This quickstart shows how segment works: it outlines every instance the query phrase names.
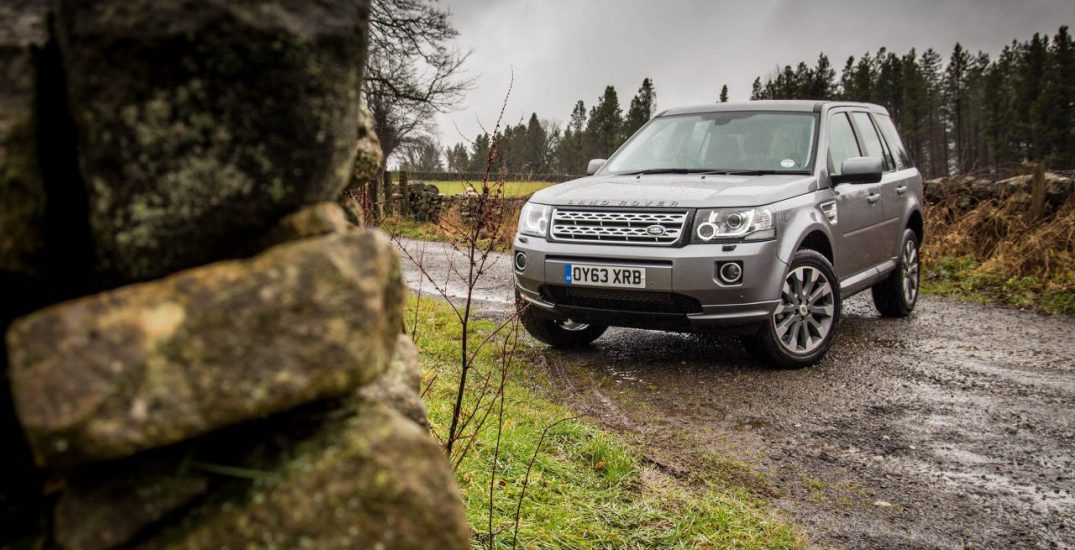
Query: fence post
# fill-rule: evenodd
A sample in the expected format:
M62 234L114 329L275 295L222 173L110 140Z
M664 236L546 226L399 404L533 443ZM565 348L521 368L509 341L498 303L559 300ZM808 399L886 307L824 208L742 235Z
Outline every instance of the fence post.
M375 224L379 222L381 217L380 212L379 195L380 197L379 184L379 179L375 177L368 182L367 200L369 201L370 210L369 214L371 219L366 221L371 224Z
M399 174L400 204L400 213L401 217L407 217L410 213L409 203L408 178L408 172L401 170Z
M381 202L383 215L387 217L387 216L391 215L392 205L391 197L392 191L392 173L386 169L383 175L382 193Z

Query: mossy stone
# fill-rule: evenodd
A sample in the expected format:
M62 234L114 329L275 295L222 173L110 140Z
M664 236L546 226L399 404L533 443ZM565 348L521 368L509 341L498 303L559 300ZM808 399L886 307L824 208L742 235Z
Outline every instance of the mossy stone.
M285 243L247 260L224 261L180 272L172 276L58 304L14 321L7 335L12 390L19 418L39 465L62 468L81 463L123 457L321 399L343 396L381 375L391 359L402 322L403 291L398 260L387 237L376 230L357 230Z
M160 2L149 0L59 0L58 33L67 75L72 114L78 129L80 166L86 183L98 276L105 286L155 278L188 267L236 255L236 243L253 240L287 214L307 204L334 200L350 179L359 136L359 99L367 37L368 2L363 0L263 0Z
M8 273L23 277L36 277L40 275L43 240L43 220L45 208L45 192L37 157L37 130L34 117L38 73L33 53L47 43L47 0L7 0L0 4L0 80L4 81L0 89L0 274Z
M397 340L393 358L387 370L373 382L358 389L353 401L358 404L384 404L393 408L425 429L429 428L428 412L420 396L421 374L419 367L417 347L408 335L400 334Z
M292 458L271 475L257 481L243 499L213 502L191 513L178 525L145 542L143 548L166 549L205 548L240 549L250 548L389 549L470 549L470 531L450 467L441 448L434 443L427 432L386 405L374 404L360 407L354 416L329 427L298 446Z

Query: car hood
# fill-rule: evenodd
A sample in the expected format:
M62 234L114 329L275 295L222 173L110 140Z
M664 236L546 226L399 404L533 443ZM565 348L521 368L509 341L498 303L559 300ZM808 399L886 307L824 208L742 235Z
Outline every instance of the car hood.
M531 202L557 206L666 207L739 207L762 206L817 190L817 180L815 176L791 175L735 176L731 175L677 175L655 174L636 176L590 176L562 183L539 191L532 196Z

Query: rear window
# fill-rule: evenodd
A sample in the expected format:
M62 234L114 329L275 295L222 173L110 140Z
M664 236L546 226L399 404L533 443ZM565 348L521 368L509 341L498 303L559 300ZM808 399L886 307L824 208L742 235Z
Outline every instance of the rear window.
M890 116L884 115L874 115L883 136L889 148L893 153L897 169L901 169L910 168L914 166L911 158L903 144L893 123Z

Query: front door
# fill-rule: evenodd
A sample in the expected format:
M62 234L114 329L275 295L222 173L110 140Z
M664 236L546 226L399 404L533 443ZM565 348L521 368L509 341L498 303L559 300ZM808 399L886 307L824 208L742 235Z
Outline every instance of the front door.
M862 184L841 183L834 187L837 206L837 221L834 236L838 241L835 251L835 267L838 277L842 280L876 266L887 251L882 250L882 243L877 241L876 228L884 222L884 216L880 183ZM850 158L864 156L853 128L846 112L830 113L829 126L829 175L839 175L844 161Z

